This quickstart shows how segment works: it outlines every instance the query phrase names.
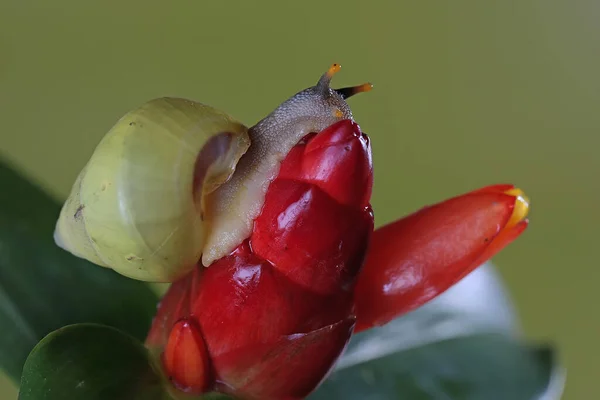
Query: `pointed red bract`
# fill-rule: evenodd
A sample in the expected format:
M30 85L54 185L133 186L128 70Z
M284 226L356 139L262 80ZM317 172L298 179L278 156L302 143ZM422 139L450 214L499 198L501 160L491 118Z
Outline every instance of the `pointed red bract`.
M268 343L258 343L214 358L215 369L219 371L218 380L228 383L218 388L225 392L233 393L245 399L268 400L303 399L318 386L332 368L342 352L351 336L355 320L351 317L311 332L289 335Z
M507 226L515 208L516 196L504 193L512 189L512 185L496 185L477 190L422 209L402 219L374 231L364 266L358 280L355 295L357 319L356 332L385 323L424 304L448 289L516 238L526 227L526 220L512 226Z
M209 367L209 361L204 341L197 325L193 319L187 318L177 322L171 331L163 356L164 365L169 374L169 378L173 384L183 391L191 393L200 394L204 392L210 384Z
M311 291L324 295L337 293L341 288L349 290L362 263L370 235L373 229L373 216L370 209L353 208L341 205L319 188L311 184L288 180L279 179L270 186L263 212L255 222L254 231L251 237L251 246L255 254L271 262L276 269L293 281Z
M361 133L359 126L354 122L347 120L343 120L327 128L317 135L307 135L305 146L296 146L288 155L282 165L277 180L285 180L302 181L313 184L325 192L335 201L341 204L360 209L369 206L373 183L373 170L370 141L367 135Z
M336 322L344 318L350 313L352 304L350 291L346 295L322 296L294 283L270 264L252 253L248 244L243 244L231 256L223 258L202 272L197 293L194 297L192 307L193 316L201 326L210 354L214 357L256 344L273 342L283 335L312 331Z
M362 263L370 235L373 230L373 215L369 205L373 180L370 145L367 137L361 133L358 124L345 120L331 126L315 136L308 137L306 145L296 146L284 161L277 179L270 185L261 214L255 221L250 243L255 254L271 262L276 269L293 281L309 290L324 295L337 293L340 289L349 290Z
M325 130L306 145L302 165L302 177L307 182L313 183L330 195L333 199L341 204L361 209L368 206L370 201L373 182L373 171L369 138L361 133L357 123L343 122L335 124Z

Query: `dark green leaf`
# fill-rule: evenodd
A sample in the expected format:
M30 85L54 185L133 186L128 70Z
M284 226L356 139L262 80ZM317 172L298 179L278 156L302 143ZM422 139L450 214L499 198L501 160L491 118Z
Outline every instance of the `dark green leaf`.
M136 339L114 328L96 324L77 324L62 328L48 335L33 349L24 366L19 396L19 400L148 400L164 400L169 398L163 387L162 380L149 361L146 348Z
M501 334L483 334L446 340L392 354L342 369L336 371L310 399L368 399L372 400L395 399L426 400L438 399L459 400L528 400L539 399L548 387L553 375L552 351L547 348L530 348L521 344L513 339Z
M100 267L73 256L56 246L53 239L53 230L60 211L60 204L27 180L0 162L0 185L4 188L0 193L0 324L2 331L0 338L0 367L17 382L20 378L23 364L32 348L47 334L66 325L81 322L95 322L117 327L139 339L144 339L156 309L157 297L145 283L125 278L111 270Z
M532 400L537 399L552 400L560 398L563 384L551 348L530 348L522 343L511 305L500 281L491 264L479 268L448 291L426 305L381 327L355 335L333 373L310 398L314 400L339 398L350 399L480 400L510 399L515 400Z
M201 400L236 400L235 398L225 394L216 392L212 392L214 393L210 393L204 394L201 398Z

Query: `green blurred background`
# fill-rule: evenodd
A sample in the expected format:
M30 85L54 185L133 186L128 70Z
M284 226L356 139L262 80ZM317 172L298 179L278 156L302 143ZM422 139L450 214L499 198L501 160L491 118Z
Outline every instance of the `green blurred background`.
M600 122L600 3L592 0L553 1L549 0L488 2L476 1L323 2L319 1L280 2L190 1L169 2L3 0L0 6L0 154L62 200L101 137L123 113L149 99L167 95L191 98L220 108L251 125L293 93L313 84L332 61L344 65L333 86L373 82L376 90L350 100L358 122L372 138L376 179L373 203L379 225L422 206L490 183L511 182L524 189L533 201L530 230L494 259L516 302L525 331L531 339L555 341L568 371L565 399L592 399L597 393L600 317L593 311L600 274L593 251L600 219L600 161L597 157ZM14 399L16 391L1 377L0 398Z

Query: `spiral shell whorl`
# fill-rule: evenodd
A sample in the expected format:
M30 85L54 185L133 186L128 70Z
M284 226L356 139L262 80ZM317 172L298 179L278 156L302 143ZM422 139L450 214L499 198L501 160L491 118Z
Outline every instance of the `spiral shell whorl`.
M200 259L207 234L203 216L204 195L228 180L231 176L239 159L250 146L247 128L223 113L208 106L185 99L161 98L150 101L123 116L100 142L90 160L79 176L61 212L54 237L60 246L76 255L135 279L157 282L170 282L190 271ZM197 164L197 157L208 143L210 147L209 163Z

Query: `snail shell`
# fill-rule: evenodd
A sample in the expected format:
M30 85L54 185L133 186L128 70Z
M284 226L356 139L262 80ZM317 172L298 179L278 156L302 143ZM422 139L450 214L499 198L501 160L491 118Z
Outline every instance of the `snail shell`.
M230 178L239 159L250 145L246 127L218 110L192 101L176 98L161 98L150 101L122 117L105 136L78 177L67 200L62 209L55 232L55 240L62 247L76 255L99 265L112 268L122 274L139 280L161 282L172 281L192 269L201 256L206 234L203 221L203 203L205 195Z
M76 255L135 279L157 282L172 282L192 270L200 260L205 267L231 252L251 234L253 222L261 211L269 184L277 175L280 164L294 145L311 132L318 132L342 119L353 119L345 99L357 93L370 90L370 84L334 90L329 87L332 76L341 68L335 63L315 85L294 95L250 129L214 108L190 100L171 98L155 99L128 113L107 133L78 177L60 215L55 232L56 244Z

